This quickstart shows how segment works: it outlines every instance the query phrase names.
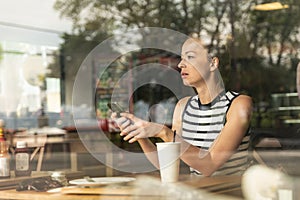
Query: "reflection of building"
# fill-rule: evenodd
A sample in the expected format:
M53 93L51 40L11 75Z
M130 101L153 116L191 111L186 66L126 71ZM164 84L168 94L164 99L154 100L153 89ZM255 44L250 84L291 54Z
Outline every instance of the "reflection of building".
M0 63L0 114L1 118L7 118L6 123L8 127L13 127L17 126L22 127L27 127L36 126L36 120L38 112L41 108L42 100L43 98L48 99L46 108L47 112L60 112L60 86L59 88L60 80L57 78L47 78L47 64L53 60L53 51L58 49L54 47L45 45L37 45L13 42L0 42L3 50L2 55L2 59ZM50 89L45 92L43 92L42 88Z
M13 113L17 111L27 110L30 112L36 112L40 107L41 103L41 88L48 84L54 84L51 81L46 83L47 65L53 59L51 52L54 47L41 46L28 44L9 42L2 42L3 50L2 60L0 64L1 78L0 76L1 84L1 97L0 104L5 106L0 106L0 112L4 112L7 114ZM55 92L60 92L59 87Z

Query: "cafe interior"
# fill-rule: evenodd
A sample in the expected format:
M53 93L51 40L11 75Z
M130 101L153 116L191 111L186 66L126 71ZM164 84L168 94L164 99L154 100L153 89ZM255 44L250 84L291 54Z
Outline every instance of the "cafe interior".
M240 0L219 0L137 1L95 1L31 0L19 1L0 1L0 199L56 199L200 199L293 200L300 199L300 180L299 176L300 152L300 4L297 0ZM165 182L162 175L163 171L151 164L137 142L130 143L120 136L120 129L111 117L113 108L107 104L117 102L123 111L134 114L138 118L171 127L173 112L177 102L183 97L195 95L195 91L183 84L178 67L181 57L180 52L182 43L177 41L187 36L201 38L210 50L220 58L220 70L226 90L232 90L251 96L253 103L250 143L248 151L251 166L241 175L211 176L195 176L190 174L189 166L179 159L179 173L175 181ZM150 138L153 144L163 142L158 137Z

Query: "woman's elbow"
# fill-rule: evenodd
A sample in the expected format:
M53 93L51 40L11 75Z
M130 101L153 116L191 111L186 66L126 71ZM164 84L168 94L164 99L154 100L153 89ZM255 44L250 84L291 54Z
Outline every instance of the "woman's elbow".
M208 177L212 176L216 170L210 169L206 169L208 170L202 170L202 172L201 172L203 176Z

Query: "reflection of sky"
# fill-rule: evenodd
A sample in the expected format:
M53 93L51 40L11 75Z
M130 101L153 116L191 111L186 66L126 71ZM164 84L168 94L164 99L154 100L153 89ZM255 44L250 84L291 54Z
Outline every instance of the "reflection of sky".
M16 0L12 0L6 1L2 0L0 3L0 40L24 42L29 43L38 44L51 45L57 46L61 41L59 35L63 32L69 32L71 29L71 22L64 19L60 19L58 12L53 9L53 5L55 0L22 0L23 1Z

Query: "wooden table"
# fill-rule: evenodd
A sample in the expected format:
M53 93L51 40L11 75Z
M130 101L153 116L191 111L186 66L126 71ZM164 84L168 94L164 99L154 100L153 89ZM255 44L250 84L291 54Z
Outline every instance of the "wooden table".
M113 169L111 168L113 160L113 156L110 150L110 147L107 143L103 138L106 137L110 137L110 133L108 131L105 136L104 134L99 134L99 129L96 127L83 127L78 129L66 130L53 127L46 127L42 128L34 128L16 133L12 132L6 136L11 145L10 149L13 154L17 141L26 141L29 148L35 149L31 155L31 161L36 155L38 156L36 170L39 171L43 170L42 165L43 160L45 157L49 159L52 154L52 145L57 144L62 145L63 149L63 155L66 159L64 160L70 160L70 171L76 171L80 170L78 166L78 154L85 153L92 153L89 151L105 154L105 162L109 164L105 166L105 170L106 176L113 176ZM82 141L93 141L94 145L90 147L96 149L87 150ZM68 163L62 163L63 168L67 168L64 166L69 166ZM77 131L79 131L82 133L80 138Z
M14 133L7 135L7 140L10 142L11 146L11 150L13 154L14 152L14 148L16 147L16 143L19 141L24 141L26 142L28 147L34 149L34 150L31 156L31 161L35 155L39 152L39 155L36 169L37 171L41 171L42 166L42 162L44 157L45 147L47 143L48 151L47 151L50 155L51 149L51 145L57 143L63 143L66 132L65 130L53 127L45 127L43 128L34 128L20 132L14 134Z
M73 190L72 194L67 194L69 190L63 190L60 192L54 193L30 191L23 191L19 192L14 189L8 189L0 190L0 199L31 200L83 200L87 199L91 200L114 199L150 199L172 199L180 194L184 200L187 194L191 199L210 199L219 200L217 199L228 200L232 200L243 199L240 187L241 181L241 176L229 176L207 177L199 177L192 175L180 175L180 179L179 182L172 184L161 184L158 174L150 174L148 175L139 175L134 177L138 178L133 183L128 185L108 186L100 188L77 188L75 192ZM62 191L67 192L63 195ZM86 194L81 193L83 190Z

